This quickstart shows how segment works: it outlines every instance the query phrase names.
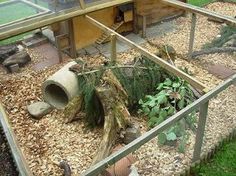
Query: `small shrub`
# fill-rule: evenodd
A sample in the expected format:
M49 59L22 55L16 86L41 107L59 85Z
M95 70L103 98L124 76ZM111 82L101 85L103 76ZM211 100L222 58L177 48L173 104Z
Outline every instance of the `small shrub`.
M148 126L151 128L161 123L169 117L173 115L194 101L194 95L187 82L177 77L172 80L168 78L156 88L157 93L154 95L149 95L145 96L145 98L140 100L139 103L141 107L138 112L145 114L148 118ZM187 137L186 129L190 128L195 131L195 123L196 119L195 116L196 112L193 112L170 128L159 135L158 138L159 143L164 145L165 144L175 145L177 143L177 139L180 139L179 147L179 151L183 152Z

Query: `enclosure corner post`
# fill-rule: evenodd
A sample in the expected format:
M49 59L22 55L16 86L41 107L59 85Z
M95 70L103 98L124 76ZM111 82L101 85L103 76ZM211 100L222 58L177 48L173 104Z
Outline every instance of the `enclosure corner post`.
M197 131L194 149L193 157L192 161L195 162L199 160L200 158L201 152L203 141L204 134L206 122L208 111L208 107L209 101L207 101L207 102L200 106L199 120L198 121Z
M195 31L196 25L196 19L197 21L196 14L194 13L192 13L191 29L190 34L189 47L188 54L189 58L192 58L192 56L194 44Z
M111 34L111 64L114 65L116 64L117 56L116 41L116 35L115 34Z
M81 9L85 9L86 7L84 0L79 0L79 3L81 7Z

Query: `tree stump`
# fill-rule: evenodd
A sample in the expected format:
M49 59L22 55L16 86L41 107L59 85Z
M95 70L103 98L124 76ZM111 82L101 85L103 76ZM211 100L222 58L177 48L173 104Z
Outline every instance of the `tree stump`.
M105 122L104 123L104 134L102 140L98 149L97 152L98 153L93 160L92 165L93 165L100 161L109 155L111 151L111 149L117 139L119 135L118 134L123 130L125 130L130 123L130 116L129 112L126 107L128 100L128 96L124 89L123 88L120 83L114 75L111 70L108 70L104 72L101 82L103 84L98 87L96 87L96 94L100 101L101 102L105 117L104 118Z
M70 123L71 122L75 119L76 115L79 111L81 111L83 103L83 96L81 95L82 96L77 96L71 100L65 108L64 113L63 111L64 115L64 118L66 122L66 123Z

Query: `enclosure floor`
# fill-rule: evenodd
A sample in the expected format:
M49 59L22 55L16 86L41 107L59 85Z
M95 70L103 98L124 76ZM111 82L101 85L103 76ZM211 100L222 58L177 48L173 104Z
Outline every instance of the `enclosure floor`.
M26 107L33 102L42 100L41 87L42 82L60 68L71 60L68 58L64 62L37 72L33 70L33 66L45 59L40 54L32 50L28 50L33 59L31 64L24 68L20 73L8 75L4 70L0 69L0 98L5 108L26 158L34 175L61 175L62 171L58 166L58 162L65 159L71 166L73 175L77 175L88 168L92 160L96 153L102 134L102 129L95 129L92 131L86 127L82 120L76 121L70 124L64 124L63 112L55 110L39 121L31 118L27 112ZM190 163L193 149L194 139L194 134L190 134L185 154L178 153L175 148L166 146L162 147L158 145L156 139L154 139L140 148L135 154L137 161L136 165L141 175L172 175L184 168ZM231 129L236 127L236 95L236 87L231 87L209 102L210 106L203 152L207 151L224 135ZM196 60L188 61L178 58L175 64L179 67L187 67L194 77L212 89L217 85L222 82L222 80L207 72L208 64L221 64L236 71L236 61L235 56L224 54L215 54L202 57ZM157 38L149 39L156 44L168 44L174 47L178 53L183 55L187 53L190 24L190 15L187 18L183 17L174 20L177 28L171 33ZM210 22L204 16L198 16L196 36L195 49L199 49L206 43L210 41L219 34L221 25ZM207 8L229 15L234 16L235 14L236 5L219 3L215 3L207 6ZM123 53L119 53L118 58L120 63L128 62L139 54L133 49ZM106 59L102 56L96 55L93 57L85 56L81 58L90 65L99 65ZM142 45L154 54L156 48L146 43ZM143 133L147 130L146 123L142 120L139 121Z

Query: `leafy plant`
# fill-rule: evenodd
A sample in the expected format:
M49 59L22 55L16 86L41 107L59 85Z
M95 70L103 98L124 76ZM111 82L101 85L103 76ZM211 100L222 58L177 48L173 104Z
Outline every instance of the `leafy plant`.
M193 102L195 98L194 95L187 82L177 77L172 78L166 78L164 82L160 83L156 90L158 92L154 95L149 95L145 96L145 98L140 100L139 103L141 107L138 112L145 114L148 118L148 126L151 128L159 124L174 114ZM170 128L159 135L158 138L159 143L163 145L166 144L174 145L177 143L177 139L181 139L179 145L179 150L183 152L183 146L185 146L186 140L186 135L187 137L186 130L188 128L192 128L190 129L195 130L195 123L196 119L195 116L196 112L193 112L180 121Z

